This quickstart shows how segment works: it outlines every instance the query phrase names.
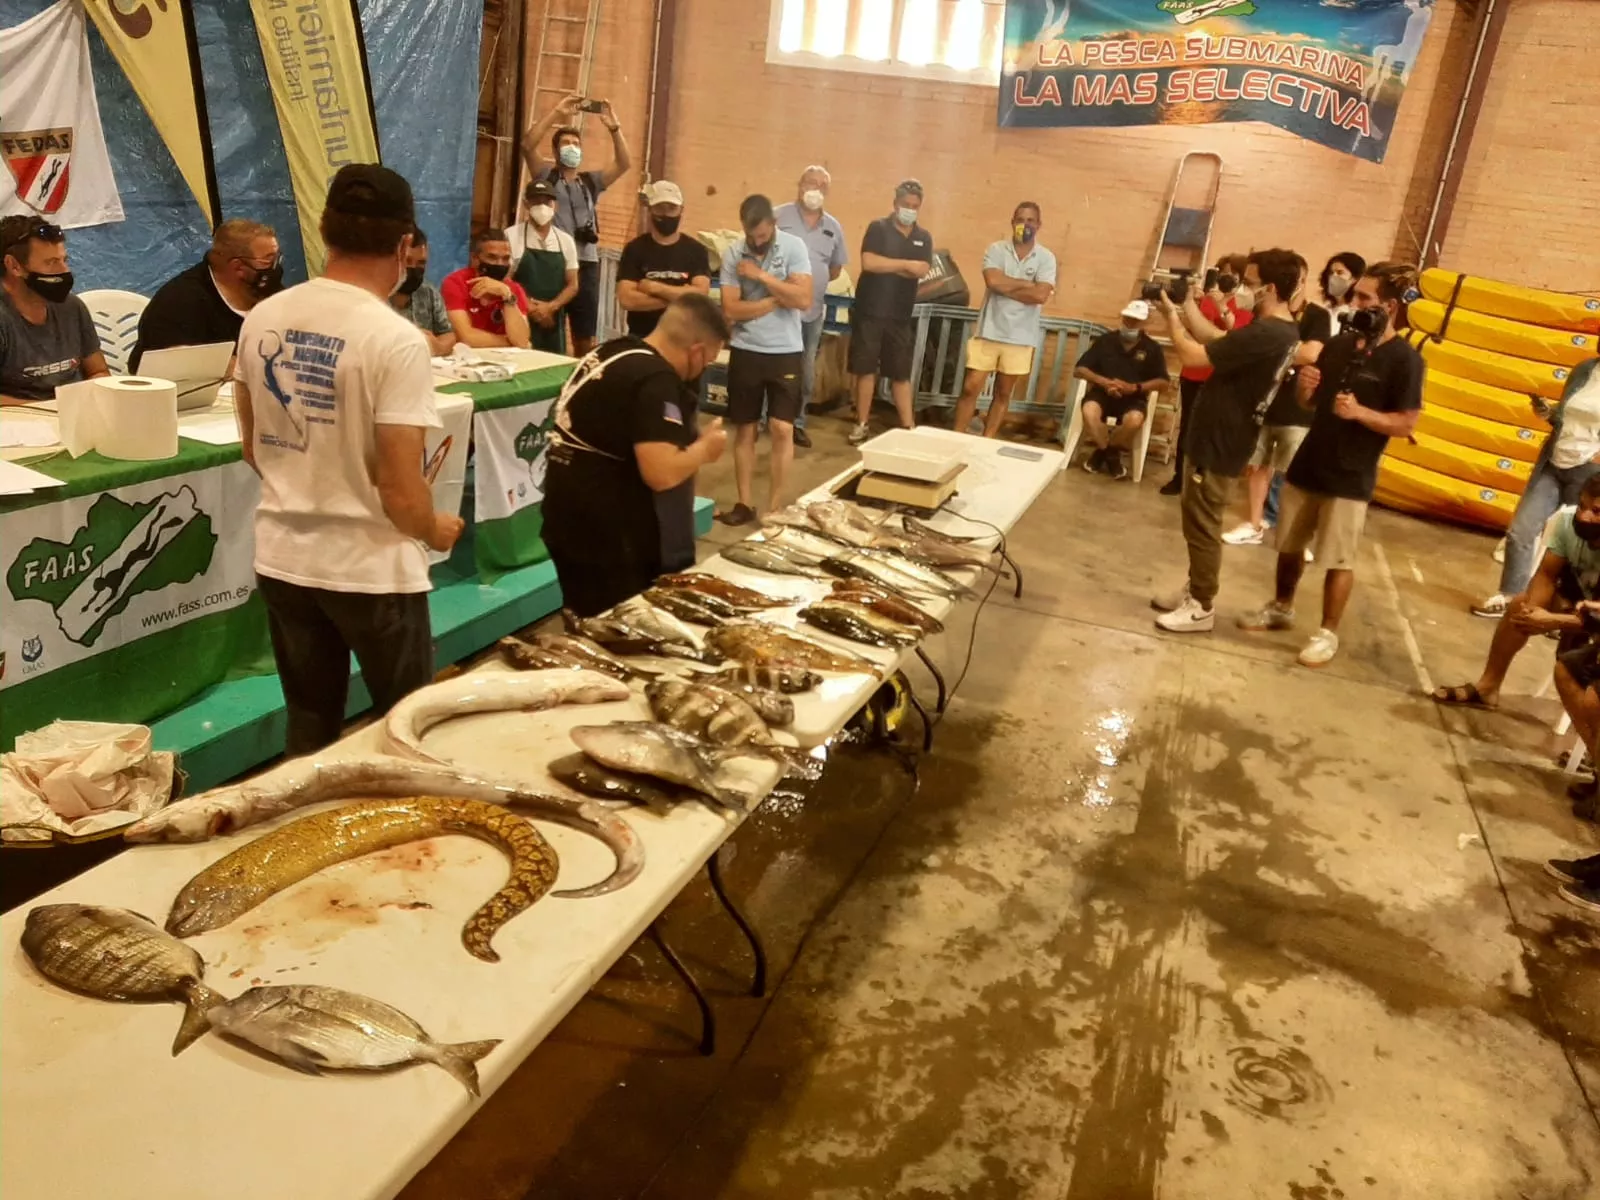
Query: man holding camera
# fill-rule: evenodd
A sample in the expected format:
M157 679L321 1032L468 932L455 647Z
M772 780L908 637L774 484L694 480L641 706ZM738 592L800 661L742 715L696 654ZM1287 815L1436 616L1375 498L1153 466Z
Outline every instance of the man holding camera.
M1196 311L1208 322L1212 339L1247 325L1253 320L1253 298L1248 291L1240 292L1239 285L1245 270L1245 255L1229 254L1219 259L1216 265L1207 271L1204 280L1204 294L1197 299ZM1193 408L1203 383L1211 376L1211 368L1204 366L1185 367L1181 369L1179 378L1180 410L1173 475L1160 490L1162 495L1181 495L1184 474L1184 465ZM1159 296L1147 297L1151 303L1159 303Z
M1152 599L1152 606L1162 613L1155 623L1169 632L1208 632L1214 627L1214 602L1220 583L1222 525L1234 488L1255 451L1263 415L1292 360L1299 335L1288 304L1300 281L1299 259L1291 250L1272 249L1253 252L1247 259L1243 280L1255 299L1254 320L1223 335L1204 317L1182 280L1159 293L1175 351L1184 367L1211 367L1213 373L1200 390L1193 407L1181 507L1183 532L1188 547L1189 573L1187 585L1178 594Z
M1372 265L1356 284L1349 329L1328 342L1315 365L1301 368L1297 384L1300 403L1315 410L1310 428L1288 470L1279 524L1275 601L1238 621L1241 629L1280 630L1294 627L1294 596L1304 568L1304 551L1314 548L1318 564L1326 567L1321 627L1302 650L1297 661L1310 668L1326 665L1339 651L1338 627L1353 586L1353 574L1368 505L1376 486L1378 463L1391 437L1409 437L1419 417L1424 366L1419 352L1397 334L1405 325L1405 295L1416 283L1416 269L1406 264L1388 262Z

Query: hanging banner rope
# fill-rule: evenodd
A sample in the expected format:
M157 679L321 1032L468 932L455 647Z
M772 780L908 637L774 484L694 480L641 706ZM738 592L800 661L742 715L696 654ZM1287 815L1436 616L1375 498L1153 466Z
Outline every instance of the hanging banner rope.
M328 184L341 165L381 161L365 52L355 0L250 0L286 152L309 274L320 275L326 257L319 224Z

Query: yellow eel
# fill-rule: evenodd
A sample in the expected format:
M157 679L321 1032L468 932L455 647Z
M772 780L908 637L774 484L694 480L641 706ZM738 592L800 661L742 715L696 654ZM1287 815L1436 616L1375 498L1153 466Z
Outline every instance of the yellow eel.
M511 877L463 926L462 941L470 955L491 963L500 960L490 943L499 928L540 899L553 885L560 867L553 847L527 820L495 805L473 800L424 796L357 803L302 818L257 838L199 873L180 891L166 920L166 931L182 938L225 926L276 893L326 867L406 843L453 833L471 836L498 846L511 860Z

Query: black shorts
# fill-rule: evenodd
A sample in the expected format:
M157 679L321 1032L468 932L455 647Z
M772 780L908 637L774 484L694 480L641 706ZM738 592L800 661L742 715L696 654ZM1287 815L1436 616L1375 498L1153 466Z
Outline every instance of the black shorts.
M914 321L910 319L883 318L853 315L847 365L850 374L860 376L877 375L895 382L907 381L911 378L914 338Z
M565 310L573 339L592 339L596 336L599 308L600 274L599 262L580 261L578 268L578 292L568 303Z
M733 348L730 353L727 375L727 422L733 425L751 424L760 420L765 405L770 420L793 423L800 412L803 352L769 353Z
M1128 413L1136 411L1143 415L1146 408L1146 397L1143 391L1120 397L1113 397L1096 387L1086 393L1083 403L1093 402L1100 406L1103 420L1115 420L1120 423Z

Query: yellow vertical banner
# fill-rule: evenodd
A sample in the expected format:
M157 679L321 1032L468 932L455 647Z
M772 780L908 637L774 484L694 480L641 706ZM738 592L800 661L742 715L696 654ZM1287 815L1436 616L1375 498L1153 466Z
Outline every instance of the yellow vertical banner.
M328 184L341 165L381 162L356 0L250 0L287 158L309 275L319 275L326 259L319 224Z
M221 216L191 0L85 0L86 10L128 78L210 225L214 226Z

